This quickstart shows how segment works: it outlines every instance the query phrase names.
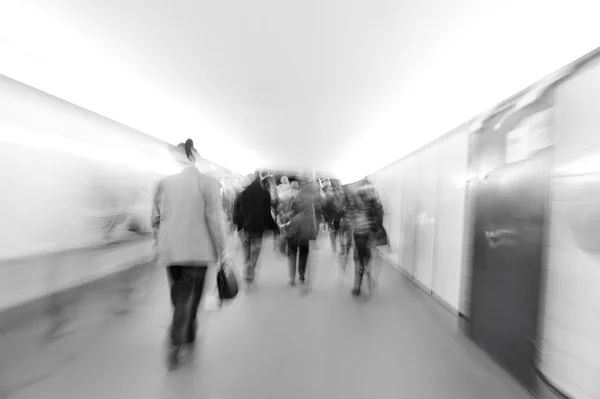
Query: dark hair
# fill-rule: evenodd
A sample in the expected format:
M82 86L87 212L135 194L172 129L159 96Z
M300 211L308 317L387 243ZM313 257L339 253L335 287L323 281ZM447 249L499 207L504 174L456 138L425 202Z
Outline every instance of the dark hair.
M194 157L193 151L194 149L194 145L193 140L188 138L185 143L184 145L186 156L189 158L187 159Z

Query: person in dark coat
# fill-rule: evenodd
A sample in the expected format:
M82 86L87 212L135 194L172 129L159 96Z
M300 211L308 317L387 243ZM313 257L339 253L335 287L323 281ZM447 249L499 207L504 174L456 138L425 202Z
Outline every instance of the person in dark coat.
M325 198L323 199L322 212L323 218L327 226L330 237L333 252L336 252L336 246L341 217L338 207L338 198L330 185L324 188Z
M242 239L245 255L245 278L247 283L250 284L254 282L256 265L261 251L263 235L266 231L275 229L275 224L271 212L271 196L261 183L261 173L257 171L253 182L243 190L238 199L236 206L236 213L235 218L238 231L243 231L242 235Z
M293 200L289 217L292 233L287 239L288 253L288 259L290 271L290 285L295 285L295 277L297 268L299 280L302 284L306 283L306 277L310 245L310 241L316 241L318 233L318 223L317 216L320 212L320 193L313 180L307 176L301 179L301 186L300 190Z

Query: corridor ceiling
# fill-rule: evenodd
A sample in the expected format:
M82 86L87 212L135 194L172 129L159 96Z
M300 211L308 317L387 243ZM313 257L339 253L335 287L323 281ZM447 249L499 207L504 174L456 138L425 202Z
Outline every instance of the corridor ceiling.
M550 1L546 0L211 0L0 0L0 73L16 79L173 144L193 137L202 156L242 174L258 167L294 169L314 168L330 172L349 182L385 166L598 46L597 0Z

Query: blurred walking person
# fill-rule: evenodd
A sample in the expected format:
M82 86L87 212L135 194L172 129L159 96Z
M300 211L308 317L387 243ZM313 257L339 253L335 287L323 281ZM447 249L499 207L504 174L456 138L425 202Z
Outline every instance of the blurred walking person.
M377 236L383 224L383 209L377 193L374 187L370 184L368 180L364 179L360 184L355 193L350 197L349 210L349 218L351 225L354 242L355 278L354 287L351 293L355 296L359 296L361 292L362 280L366 269L370 264L372 253L372 248L377 246Z
M337 238L340 226L340 212L338 208L338 199L335 195L331 186L326 186L324 190L325 196L322 209L323 218L326 224L330 239L333 252L337 252Z
M290 186L290 188L286 193L282 200L277 220L278 225L280 228L282 237L283 237L281 250L288 254L288 242L295 239L297 231L297 219L292 220L294 216L292 212L292 207L295 198L299 192L299 186L297 181L293 181ZM293 265L290 261L289 269L290 277L290 285L295 285L296 271L295 259Z
M274 222L277 217L277 210L279 207L280 199L278 193L278 188L275 179L272 175L267 175L269 176L263 177L263 182L265 189L269 192L271 201L271 217ZM278 251L279 249L280 233L279 228L275 222L272 229L273 237L273 247L274 251Z
M276 219L280 234L279 235L279 239L278 248L280 253L285 255L287 254L286 249L287 248L286 241L286 235L282 226L283 226L282 217L287 204L289 204L289 198L295 196L298 190L298 183L294 181L291 185L287 176L281 176L280 183L277 187L277 191L279 200L277 205L276 212ZM291 187L295 185L295 188Z
M245 279L247 284L250 285L254 282L257 263L261 252L263 236L266 230L274 230L275 224L271 212L271 197L268 191L263 187L261 175L260 171L256 171L253 182L242 191L239 198L237 220L237 226L239 231L241 231L245 257Z
M227 224L227 228L228 232L231 232L233 228L233 212L234 192L228 183L223 179L220 184L221 190L221 199L223 211Z
M290 209L286 217L289 221L290 233L287 239L287 247L290 276L290 285L295 285L296 272L298 273L298 277L301 284L307 283L307 277L308 259L310 248L310 241L316 241L319 230L317 216L320 211L319 189L315 185L313 180L307 176L301 177L300 190L295 196L291 204Z
M218 181L210 176L200 173L196 167L197 152L194 148L192 140L188 139L184 144L180 144L177 148L187 166L179 173L164 179L158 187L153 208L153 225L157 230L159 262L167 267L173 313L169 336L170 345L167 362L170 369L176 368L181 359L181 350L185 347L192 349L196 339L197 321L197 314L203 294L208 267L218 261L224 261L226 241L223 223L219 187Z
M340 270L342 274L345 274L348 262L350 252L352 248L353 238L351 213L349 208L351 204L351 194L349 189L344 188L339 196L338 201L339 218L340 218L338 235L340 247L339 258Z
M287 195L287 194L291 188L290 181L289 183L289 178L286 176L282 176L280 180L280 184L277 186L277 190L279 198L283 201Z

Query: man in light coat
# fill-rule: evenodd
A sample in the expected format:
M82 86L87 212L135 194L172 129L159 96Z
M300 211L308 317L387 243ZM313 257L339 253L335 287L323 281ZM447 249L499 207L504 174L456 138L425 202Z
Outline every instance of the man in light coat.
M226 241L218 181L214 178L199 172L195 166L198 155L193 146L193 141L188 139L185 144L180 144L177 149L184 154L188 162L186 167L179 173L168 177L161 181L155 194L152 219L157 241L159 264L166 267L170 285L170 295L173 308L173 316L170 331L170 346L168 358L168 367L173 370L179 363L181 349L185 347L192 348L196 337L197 313L203 293L208 267L216 264L226 256Z

